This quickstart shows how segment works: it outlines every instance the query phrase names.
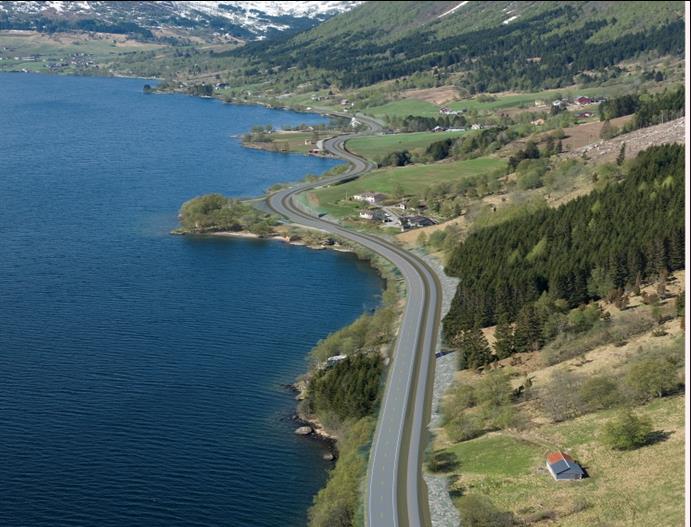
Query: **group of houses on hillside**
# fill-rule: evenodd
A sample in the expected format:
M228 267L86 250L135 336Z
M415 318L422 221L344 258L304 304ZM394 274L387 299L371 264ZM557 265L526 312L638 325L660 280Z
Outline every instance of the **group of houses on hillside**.
M608 100L604 97L598 97L578 96L572 100L568 99L557 99L551 102L552 106L561 110L567 109L570 104L572 104L578 107L587 106L593 104L599 104ZM543 100L535 100L535 106L545 106L545 101Z
M386 194L375 192L362 192L352 196L352 200L367 203L372 207L359 211L358 217L365 220L391 224L396 225L400 224L402 230L431 226L437 224L435 220L422 215L399 215L391 209L397 209L401 211L411 210L412 208L404 199L398 202L389 206L389 211L381 206L387 198Z
M386 215L384 211L380 208L369 208L371 209L366 209L359 212L359 218L367 220L373 220L383 222L386 220Z
M386 199L386 195L381 193L375 192L364 192L357 194L352 195L352 200L366 202L372 204L379 203Z

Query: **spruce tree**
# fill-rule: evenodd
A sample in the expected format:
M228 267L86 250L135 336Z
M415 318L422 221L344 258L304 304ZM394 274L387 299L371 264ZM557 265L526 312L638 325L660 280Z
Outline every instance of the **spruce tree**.
M666 269L666 257L664 240L658 236L657 236L648 247L647 261L649 265L648 274L655 275L660 273L664 269Z
M495 336L496 340L495 345L495 354L498 359L503 359L508 357L514 353L514 341L513 329L505 315L500 315L498 323L496 327Z
M620 166L622 165L625 159L626 144L627 143L623 142L616 160L616 164Z
M637 276L638 276L645 271L645 266L641 252L636 247L630 247L627 256L627 268L629 279L635 280Z
M670 242L669 251L669 262L672 269L673 270L683 269L685 265L685 248L684 229L676 229Z
M609 260L609 270L610 278L615 288L623 288L626 282L627 274L627 270L621 258L617 255L612 255Z
M479 326L475 325L473 328L463 331L461 340L460 361L459 365L461 369L475 369L488 364L492 361L492 357L490 347Z
M532 304L526 304L519 313L517 319L514 334L514 347L516 352L526 352L538 350L542 344L542 325L536 310Z

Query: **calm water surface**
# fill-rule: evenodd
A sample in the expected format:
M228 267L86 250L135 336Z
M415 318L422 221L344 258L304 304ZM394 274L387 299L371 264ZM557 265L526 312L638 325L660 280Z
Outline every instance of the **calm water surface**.
M179 237L168 236L181 202L193 196L214 191L236 196L255 195L274 182L299 179L308 172L320 173L334 165L333 161L247 150L233 137L257 124L292 125L322 118L182 96L143 95L144 81L0 74L0 526L100 525L203 526L220 525L295 526L304 524L311 497L324 483L328 465L321 461L322 446L292 435L293 396L281 387L305 370L305 354L321 338L378 303L381 281L368 267L349 255L312 251L275 242Z

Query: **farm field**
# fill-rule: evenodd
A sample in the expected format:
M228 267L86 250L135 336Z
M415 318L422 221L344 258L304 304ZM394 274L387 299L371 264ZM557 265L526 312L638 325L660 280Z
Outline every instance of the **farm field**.
M433 184L457 181L465 177L477 174L490 172L506 165L505 161L493 158L483 157L476 159L446 163L438 163L430 165L411 165L404 167L387 168L377 170L361 178L344 184L321 188L309 193L308 199L311 206L336 217L342 217L348 215L361 208L361 203L347 201L348 197L359 192L371 191L392 195L399 185L406 196L416 195L421 196L426 188Z
M601 96L612 97L626 93L631 90L624 84L614 84L610 86L582 88L576 86L525 93L513 93L509 92L490 94L495 100L481 101L476 98L462 99L437 105L426 100L410 98L390 102L383 105L366 108L363 112L373 116L382 118L387 116L400 117L411 115L430 117L439 117L439 107L444 106L456 111L464 110L491 111L521 107L534 108L536 100L548 102L559 97L594 96Z
M392 152L405 150L412 151L416 149L426 149L431 143L449 138L455 138L461 136L465 132L457 131L447 131L445 132L423 132L362 137L358 137L347 141L346 146L352 152L373 160L384 157Z
M106 61L132 51L142 51L163 48L158 44L143 43L129 39L124 35L117 34L72 32L64 33L46 34L30 31L7 30L0 33L0 70L17 70L22 69L39 72L49 71L48 62L69 62L70 57L80 54L83 59L98 62ZM68 67L60 72L70 72Z
M439 115L439 107L429 102L415 99L405 99L403 100L393 101L380 106L376 106L363 109L362 113L370 115L376 118L383 118L387 116L398 117L404 117L411 115L430 117L435 117Z

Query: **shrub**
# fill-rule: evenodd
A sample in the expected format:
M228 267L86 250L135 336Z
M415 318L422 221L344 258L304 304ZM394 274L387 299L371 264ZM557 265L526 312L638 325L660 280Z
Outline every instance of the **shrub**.
M360 484L366 473L367 461L363 453L365 445L370 441L375 425L375 420L371 418L364 418L352 424L348 429L343 440L339 441L340 456L335 468L329 474L329 478L326 486L319 491L309 512L309 527L331 527L340 526L345 527L354 525L360 502Z
M633 412L628 411L621 414L614 419L605 424L604 433L604 441L610 448L618 450L630 450L638 448L648 443L652 430L652 422L648 418L636 416Z
M381 166L405 166L411 162L411 155L409 151L405 150L401 151L396 151L392 152L383 158L379 164Z
M506 405L495 408L490 411L485 411L485 421L486 427L496 429L507 429L518 425L518 415L513 405Z
M487 497L473 494L465 496L459 499L458 503L458 507L461 518L461 524L465 527L509 527L514 525L514 518L512 513L500 511Z
M520 162L516 169L517 173L517 181L518 187L522 190L534 189L542 187L544 183L543 178L547 171L547 167L543 160L533 160L527 159Z
M447 412L452 413L474 407L477 401L476 397L475 388L469 384L458 384L453 391L447 400L446 404Z
M679 383L677 373L677 366L669 359L657 356L653 356L639 360L631 365L625 377L625 383L634 398L640 401L646 401L657 397L661 397L676 392L679 388Z
M568 316L568 330L574 333L582 333L591 329L601 320L603 313L601 306L597 302L571 311Z
M466 441L478 437L483 434L484 430L481 421L477 416L466 413L462 413L447 423L446 428L447 434L450 440L454 442Z
M510 404L513 390L509 379L509 375L500 370L496 370L486 374L479 383L475 386L475 392L477 404L491 410Z
M580 398L586 406L589 411L594 411L602 409L611 408L617 405L621 402L621 394L618 385L612 378L605 376L599 376L590 378L584 381L580 388L579 393Z
M434 161L438 161L446 158L449 154L451 148L455 140L449 138L441 141L434 142L428 146L425 153Z
M458 475L454 475L449 478L448 486L448 490L449 494L452 498L456 498L464 495L466 489L465 488L461 481L461 479Z
M573 418L583 414L587 408L581 397L582 378L566 370L559 369L553 372L549 381L539 392L540 400L544 411L553 421L558 422Z
M435 472L448 472L454 470L458 465L458 460L456 456L453 452L445 451L433 452L428 464L430 471Z
M644 304L649 305L657 305L659 302L659 298L657 294L655 293L651 293L643 292L642 297Z

